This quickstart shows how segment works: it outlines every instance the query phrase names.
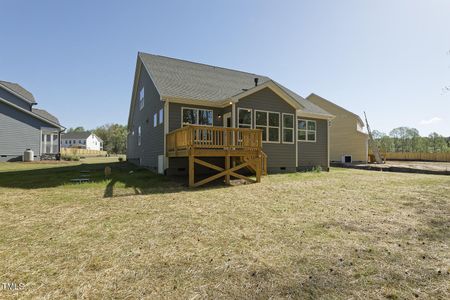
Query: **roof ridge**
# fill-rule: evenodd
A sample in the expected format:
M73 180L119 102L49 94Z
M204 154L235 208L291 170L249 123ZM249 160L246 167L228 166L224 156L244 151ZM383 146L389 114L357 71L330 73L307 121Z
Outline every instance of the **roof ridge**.
M193 64L200 65L213 68L226 70L229 71L238 72L250 75L253 75L261 77L265 77L269 79L269 80L273 80L271 78L265 75L247 72L240 70L223 67L213 65L209 64L191 61L185 59L181 59L162 55L154 54L143 52L138 52L138 54L141 54L153 56L165 58L173 60L180 61Z

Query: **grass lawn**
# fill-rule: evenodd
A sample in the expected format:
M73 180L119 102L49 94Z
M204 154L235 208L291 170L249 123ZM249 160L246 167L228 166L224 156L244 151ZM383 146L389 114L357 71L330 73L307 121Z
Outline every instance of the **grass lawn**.
M141 298L326 298L363 299L372 298L407 299L416 298L450 299L450 177L444 176L333 169L328 173L303 173L265 176L262 183L229 187L218 185L191 190L181 184L113 160L94 160L81 163L0 163L0 283L24 283L24 289L13 291L0 287L0 298L106 298L130 299ZM71 184L69 180L80 176L80 170L89 170L93 183ZM111 179L104 179L103 170L106 165L112 166Z

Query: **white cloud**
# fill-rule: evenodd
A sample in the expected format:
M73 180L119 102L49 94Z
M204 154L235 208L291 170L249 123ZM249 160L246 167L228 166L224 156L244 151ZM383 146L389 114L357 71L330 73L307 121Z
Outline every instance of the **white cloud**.
M420 121L420 124L423 125L428 125L440 122L441 120L442 122L442 118L436 117L434 117L428 120L424 120Z

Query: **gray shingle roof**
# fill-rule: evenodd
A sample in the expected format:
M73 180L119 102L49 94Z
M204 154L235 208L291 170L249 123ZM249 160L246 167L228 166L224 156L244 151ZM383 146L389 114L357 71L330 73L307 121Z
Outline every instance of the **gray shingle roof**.
M85 132L71 132L62 134L61 138L64 139L87 139L91 134L91 132L87 131Z
M198 63L172 58L139 52L139 56L148 71L158 90L161 96L188 99L221 102L226 100L246 90L254 87L254 78L259 78L258 84L263 84L271 80L269 77L255 74ZM276 84L304 107L305 112L327 115L331 115L329 113L292 91L278 83L274 82Z
M59 125L60 125L59 120L53 115L49 113L45 110L40 109L32 108L32 112L39 116L48 120Z
M25 99L30 103L36 103L36 102L32 93L27 90L20 85L19 84L0 80L0 85L2 85L11 90Z

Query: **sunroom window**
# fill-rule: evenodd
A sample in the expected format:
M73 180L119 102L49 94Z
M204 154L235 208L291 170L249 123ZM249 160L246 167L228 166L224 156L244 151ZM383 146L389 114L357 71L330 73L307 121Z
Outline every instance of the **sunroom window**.
M191 125L199 125L212 126L213 124L213 111L211 110L206 109L188 108L182 108L182 126Z
M294 115L292 114L283 114L283 143L293 143L294 141Z
M41 153L44 154L57 154L59 149L59 144L58 133L54 132L47 132L45 129L42 133L41 142Z
M252 128L252 111L251 109L243 108L239 108L238 111L238 127L241 128Z
M267 142L276 142L276 143L280 142L280 113L273 112L261 111L255 110L255 128L262 130L262 141Z
M298 141L316 142L316 121L308 120L300 120L302 119L298 120Z

